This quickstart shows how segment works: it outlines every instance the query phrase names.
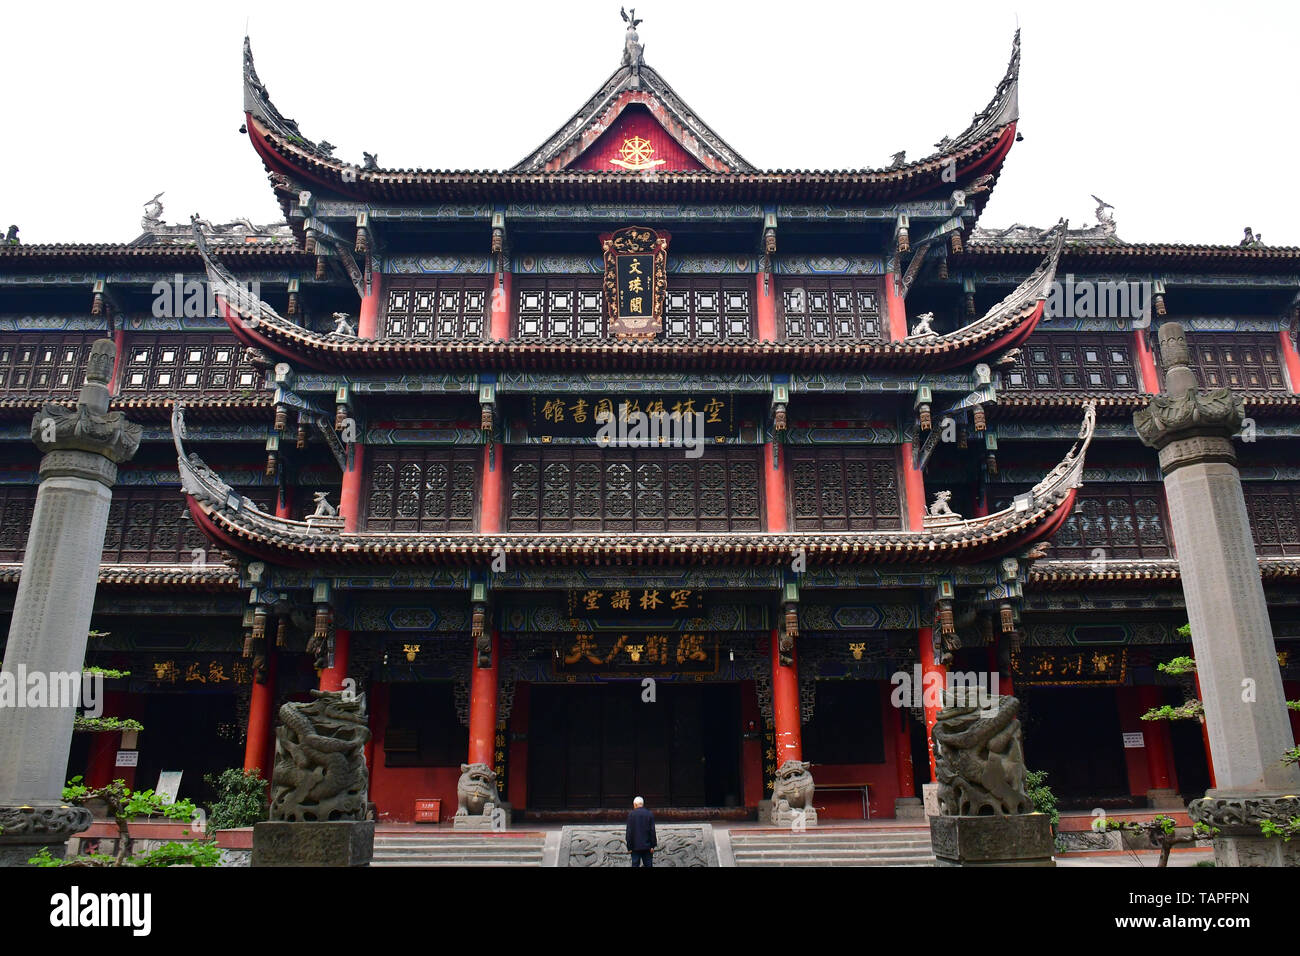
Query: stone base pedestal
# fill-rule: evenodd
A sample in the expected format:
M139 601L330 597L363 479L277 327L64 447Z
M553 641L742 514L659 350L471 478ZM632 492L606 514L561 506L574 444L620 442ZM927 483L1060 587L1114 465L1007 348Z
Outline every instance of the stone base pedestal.
M1056 866L1052 857L1054 846L1049 818L1040 813L1006 816L959 816L941 815L930 818L932 848L939 866Z
M927 783L922 785L922 797L925 817L934 817L940 815L941 811L938 794L939 788L939 783Z
M28 860L47 848L52 857L64 859L68 838L87 829L94 822L91 811L83 807L55 805L51 806L4 806L0 808L0 867L19 867L28 865Z
M489 803L484 806L484 812L480 814L456 814L453 818L452 826L454 830L480 831L503 831L509 828L511 820L511 805L502 803L499 807Z
M1152 809L1184 810L1186 805L1179 795L1171 789L1152 789L1147 792L1147 798Z
M814 827L818 825L817 813L814 807L809 807L805 810L792 809L788 807L780 808L773 804L769 806L766 822L772 825L788 829L796 826L809 827Z
M1271 820L1280 823L1300 815L1300 795L1280 793L1233 792L1226 790L1210 790L1205 797L1192 801L1187 808L1193 821L1205 824L1217 830L1213 839L1216 867L1247 867L1300 866L1300 841L1285 842L1279 837L1264 837L1261 828L1262 821Z
M298 866L329 867L368 866L373 856L375 821L298 822L270 821L254 824L252 863L253 867L275 867Z
M1300 867L1300 841L1293 839L1288 843L1277 837L1249 836L1216 837L1213 842L1216 867Z
M913 797L909 798L895 798L895 819L923 820L927 818L923 802L920 798Z

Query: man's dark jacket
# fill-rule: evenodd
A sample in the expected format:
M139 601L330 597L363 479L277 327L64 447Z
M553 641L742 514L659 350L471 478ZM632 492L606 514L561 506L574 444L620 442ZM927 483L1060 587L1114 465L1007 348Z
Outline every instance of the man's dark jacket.
M632 810L628 818L626 830L626 843L629 851L652 850L657 844L653 814L646 807L639 807Z

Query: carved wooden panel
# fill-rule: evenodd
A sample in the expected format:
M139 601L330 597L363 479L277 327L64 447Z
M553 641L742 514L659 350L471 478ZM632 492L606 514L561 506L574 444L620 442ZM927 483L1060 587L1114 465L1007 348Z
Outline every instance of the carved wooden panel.
M1287 386L1282 367L1277 333L1239 333L1219 334L1199 333L1188 333L1187 338L1194 370L1201 388L1229 387L1242 390L1275 391L1287 391Z
M828 531L894 529L900 528L902 519L899 495L896 457L892 450L865 447L829 446L789 448L789 501L795 529Z
M0 393L37 394L61 394L76 393L84 382L86 361L93 341L103 335L96 333L74 334L49 334L37 335L29 333L20 335L0 334Z
M35 505L37 490L37 485L0 485L0 562L21 562Z
M384 337L413 340L480 340L485 338L491 291L489 277L421 276L414 278L392 277L387 280L386 311L382 327Z
M835 279L798 276L789 276L776 279L778 322L778 334L788 341L812 342L847 341L882 341L880 281L873 277L843 277Z
M412 447L376 448L369 457L365 494L366 510L365 526L367 531L421 532L474 531L481 448Z
M1121 484L1115 483L1088 483L1081 487L1071 513L1052 539L1048 558L1105 560L1172 557L1166 506L1162 486L1154 483ZM994 511L1009 506L1014 493L1004 493L991 506Z
M244 347L230 335L199 333L159 333L155 334L131 334L127 336L120 379L121 391L125 393L172 392L229 392L261 389L263 377L260 372L243 359Z
M753 285L751 277L732 279L703 276L671 276L666 298L664 328L665 338L670 341L703 341L724 342L745 340L753 337L752 315L751 308Z
M1257 553L1261 555L1300 555L1300 482L1244 482L1243 487Z
M1010 390L1055 391L1138 391L1138 377L1133 355L1134 347L1131 337L1121 334L1081 334L1052 333L1034 336L1021 350L1016 362L1004 375L1004 386Z
M760 530L761 516L759 450L754 448L709 448L700 459L687 458L681 450L627 449L605 451L595 448L525 447L512 449L508 459L509 497L509 531L719 531Z
M565 339L598 340L605 336L607 327L601 277L558 276L545 279L516 279L517 303L514 334L516 338L543 340Z

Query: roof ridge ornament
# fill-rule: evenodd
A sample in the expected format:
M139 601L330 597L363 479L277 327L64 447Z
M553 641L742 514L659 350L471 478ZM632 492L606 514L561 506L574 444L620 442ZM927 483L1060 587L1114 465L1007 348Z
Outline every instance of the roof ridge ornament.
M643 20L635 17L635 8L632 8L630 16L624 7L620 7L620 13L622 18L627 24L625 36L625 45L622 60L622 66L631 68L633 73L637 73L644 62L644 46L639 40L636 28Z

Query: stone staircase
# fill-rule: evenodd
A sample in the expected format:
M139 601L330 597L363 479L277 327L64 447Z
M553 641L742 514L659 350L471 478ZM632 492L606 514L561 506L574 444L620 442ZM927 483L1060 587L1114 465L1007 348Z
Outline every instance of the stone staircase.
M412 828L382 828L376 830L372 866L512 866L539 867L543 865L547 834L533 831L509 831L501 833L484 833Z
M849 829L822 827L796 833L782 829L731 829L729 836L734 865L740 867L767 866L932 866L936 863L931 850L929 829L925 827L901 827L862 829Z

